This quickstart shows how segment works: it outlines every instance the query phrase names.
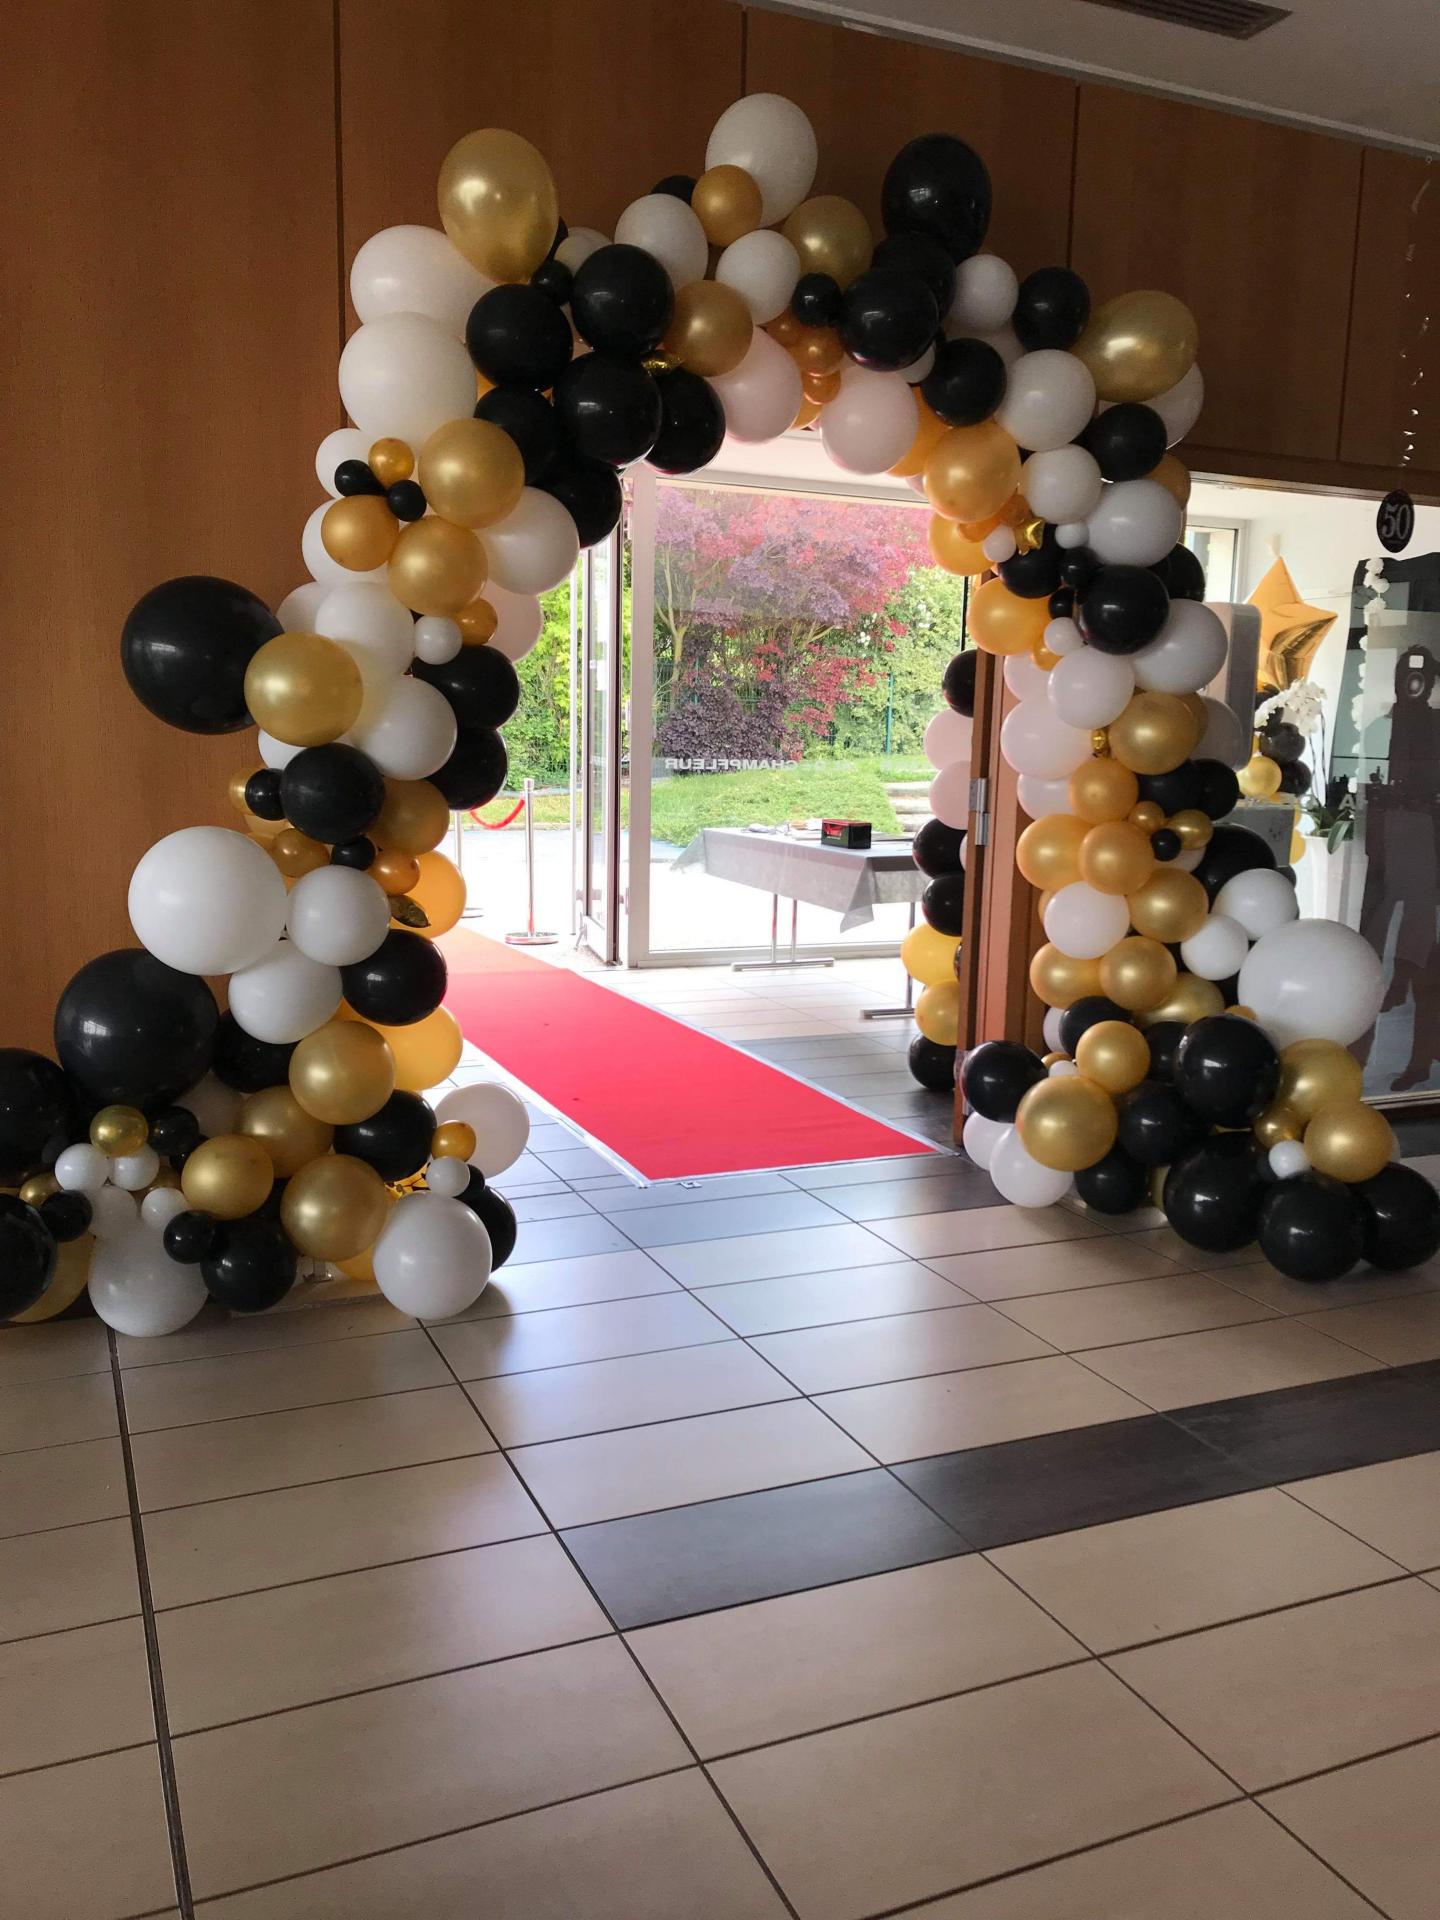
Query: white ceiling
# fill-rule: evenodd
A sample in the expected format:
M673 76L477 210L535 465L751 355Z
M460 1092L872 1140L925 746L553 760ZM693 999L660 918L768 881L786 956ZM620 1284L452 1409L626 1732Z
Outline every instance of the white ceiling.
M784 0L785 11L826 16L855 26L959 46L1028 64L1173 93L1271 118L1302 122L1375 143L1440 152L1440 0L1273 0L1290 7L1291 16L1246 42L1126 14L1085 0Z

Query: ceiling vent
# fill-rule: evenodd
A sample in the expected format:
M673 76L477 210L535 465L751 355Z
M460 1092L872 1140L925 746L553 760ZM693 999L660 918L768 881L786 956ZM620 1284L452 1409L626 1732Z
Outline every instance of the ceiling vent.
M1290 16L1290 9L1260 4L1252 0L1088 0L1093 4L1113 10L1234 40L1249 40Z

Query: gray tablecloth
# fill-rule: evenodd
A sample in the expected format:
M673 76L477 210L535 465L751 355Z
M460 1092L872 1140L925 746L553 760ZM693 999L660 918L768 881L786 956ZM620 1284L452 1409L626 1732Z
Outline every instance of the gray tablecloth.
M864 850L824 846L817 840L737 829L703 829L673 863L675 869L695 868L710 875L841 913L841 932L871 922L875 905L909 902L919 898L928 881L915 866L908 841L885 842Z

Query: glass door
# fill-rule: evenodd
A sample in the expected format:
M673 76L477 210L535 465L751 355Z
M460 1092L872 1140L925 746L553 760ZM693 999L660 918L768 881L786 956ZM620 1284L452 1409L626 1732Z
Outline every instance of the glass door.
M618 530L584 555L581 605L580 664L581 700L580 749L581 821L579 894L581 943L606 965L618 964L620 955L622 684L621 564Z

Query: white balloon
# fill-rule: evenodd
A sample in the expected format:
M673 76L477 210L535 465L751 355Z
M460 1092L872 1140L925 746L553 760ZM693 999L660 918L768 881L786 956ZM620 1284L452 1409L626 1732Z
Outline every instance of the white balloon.
M788 307L801 271L798 251L783 234L762 228L741 237L721 252L713 275L718 282L729 285L747 301L755 325L762 326L777 318Z
M1067 615L1051 620L1046 626L1042 639L1049 651L1062 657L1078 651L1085 643L1075 620Z
M339 968L316 961L289 942L281 940L261 960L232 974L229 984L229 1009L238 1026L257 1039L274 1045L297 1042L329 1021L339 1009L343 990Z
M158 1175L160 1163L158 1154L147 1144L131 1154L112 1156L110 1164L110 1180L116 1187L129 1192L144 1191Z
M198 1266L178 1263L166 1255L159 1229L136 1221L118 1237L96 1245L92 1255L88 1285L90 1301L99 1319L122 1335L148 1338L175 1332L193 1320L207 1301L207 1291Z
M504 1172L521 1156L528 1140L530 1124L523 1102L506 1088L496 1083L482 1082L452 1090L436 1107L437 1125L455 1121L470 1125L476 1133L477 1145L469 1160L490 1179Z
M415 621L413 634L415 657L428 664L444 664L454 659L459 653L463 644L463 634L458 622L445 616L423 616Z
M1162 418L1167 432L1167 446L1174 446L1188 434L1198 418L1204 399L1204 382L1197 363L1175 385L1160 395L1152 397L1146 404Z
M235 1131L242 1102L241 1094L210 1074L178 1098L177 1103L193 1114L205 1136L210 1137Z
M108 1183L111 1165L107 1156L91 1144L82 1142L65 1147L56 1158L52 1171L61 1189L95 1195Z
M1088 545L1102 563L1147 566L1164 559L1179 541L1184 522L1183 511L1175 497L1156 481L1143 478L1110 484L1088 520Z
M361 571L346 568L330 556L323 543L321 528L326 514L334 502L327 498L307 518L301 534L301 556L304 564L316 582L329 587L358 582L384 582L387 570L383 566Z
M713 377L710 382L722 402L728 433L737 440L749 443L769 441L781 435L794 421L804 396L799 369L789 353L767 334L757 328L742 362L730 373Z
M606 236L598 230L586 227L571 227L566 238L556 250L556 258L573 273L595 252L610 243Z
M350 271L350 296L361 323L370 323L394 314L425 315L458 339L463 339L468 315L476 301L495 284L471 265L440 230L417 225L401 225L378 231L360 246Z
M334 430L325 436L316 452L315 469L321 485L332 498L338 497L334 481L335 470L344 462L351 460L367 462L373 438L355 427L345 427Z
M484 597L496 615L497 625L487 644L513 662L520 660L533 649L543 629L544 611L540 601L534 594L509 592L491 580L484 589Z
M299 745L281 742L260 728L257 734L257 749L264 764L273 769L282 770L302 749Z
M285 632L313 631L316 614L331 589L326 582L308 580L287 594L276 609L276 616Z
M1235 769L1245 766L1251 756L1252 730L1243 724L1232 708L1210 696L1202 695L1206 716L1206 726L1199 742L1192 752L1192 758L1216 760Z
M1225 980L1238 973L1249 952L1249 942L1245 929L1236 921L1223 914L1213 911L1195 933L1180 943L1183 965L1194 975L1212 981Z
M492 1257L490 1238L477 1215L459 1200L432 1193L413 1193L396 1202L373 1249L375 1279L383 1295L400 1311L425 1319L446 1319L464 1311L480 1297L489 1279Z
M518 594L540 594L558 585L569 576L578 558L579 540L574 521L559 500L534 488L524 487L517 505L502 519L485 528L482 536L489 563L489 581Z
M1037 452L1059 449L1075 438L1090 419L1095 405L1094 380L1085 364L1071 353L1057 349L1042 349L1021 355L1010 368L1006 394L994 418L1020 445Z
M1009 371L1023 355L1024 349L1012 326L1006 325L992 332L978 337L998 353Z
M931 784L928 797L931 813L946 826L957 829L967 829L969 824L971 769L969 761L955 762L937 773Z
M1251 1009L1278 1047L1312 1036L1347 1046L1360 1039L1373 1024L1381 1008L1385 982L1381 960L1361 935L1335 922L1299 918L1268 931L1254 944L1240 971L1237 1000Z
M430 1193L446 1197L457 1198L465 1192L468 1186L472 1171L468 1161L452 1157L445 1157L431 1160L426 1171L426 1186Z
M373 438L396 436L418 449L431 434L450 420L471 415L475 402L475 372L465 345L439 321L419 313L391 313L361 325L349 339L341 356L338 375L341 400L354 424Z
M1047 1077L1065 1077L1078 1074L1079 1068L1073 1060L1065 1058L1051 1063L1047 1070Z
M190 974L223 974L248 965L271 947L285 925L286 896L283 878L265 850L247 835L227 829L206 826L181 829L158 842L139 861L130 883L127 905L131 923L142 945L163 963Z
M961 262L957 268L952 301L943 323L947 337L982 337L1006 326L1014 310L1018 294L1018 279L1013 269L997 255L977 254Z
M1195 692L1212 681L1225 662L1228 644L1224 626L1213 610L1197 600L1172 599L1169 613L1158 637L1131 657L1136 684L1144 690L1179 694Z
M373 760L382 773L396 779L422 779L442 767L455 747L457 732L456 714L442 694L427 683L404 674L376 692L349 738Z
M1071 444L1032 454L1021 468L1021 490L1032 512L1055 524L1085 521L1099 503L1104 484L1098 463L1085 448Z
M821 439L834 464L847 471L868 474L885 472L904 456L915 439L919 419L915 395L898 372L880 372L847 363L838 394L822 408L819 420Z
M1006 716L1001 729L1001 750L1007 762L1018 771L1052 781L1065 778L1092 754L1089 734L1063 722L1053 711L1046 698L1026 698Z
M89 1195L92 1209L90 1231L97 1242L113 1241L128 1234L138 1223L138 1204L132 1193L114 1185L108 1185Z
M785 219L806 197L814 180L818 157L817 139L809 119L797 105L776 93L756 93L742 97L720 115L710 135L705 154L705 170L721 165L735 165L750 174L760 188L762 199L761 225L772 226Z
M933 368L936 356L936 348L932 342L918 358L898 370L900 377L912 386L920 384Z
M1046 780L1030 774L1020 774L1017 780L1017 796L1022 809L1032 820L1069 811L1068 779Z
M1003 525L994 529L983 538L981 551L993 565L998 566L1013 558L1018 549L1016 534L1012 528Z
M1006 686L1019 701L1032 700L1043 702L1047 699L1048 673L1037 664L1028 651L1003 657L1002 673Z
M391 906L383 889L364 871L329 864L301 876L290 890L286 926L293 948L312 961L331 967L352 965L368 957L380 946L388 930Z
M1271 869L1254 869L1237 874L1220 888L1213 903L1212 912L1226 916L1238 923L1252 941L1257 941L1274 929L1298 918L1299 911L1295 887L1283 874Z
M413 658L415 625L407 609L398 602L386 585L355 580L351 578L329 590L319 607L313 631L345 644L365 672L388 678L405 671Z
M1048 1008L1045 1013L1042 1030L1046 1048L1050 1051L1061 1051L1061 1023L1065 1009L1058 1008Z
M1085 546L1088 536L1088 528L1086 522L1064 522L1055 528L1056 545L1063 550L1071 550Z
M140 1203L140 1219L153 1229L163 1230L164 1226L179 1213L189 1210L190 1203L179 1188L158 1187L145 1194Z
M701 222L688 203L671 194L651 193L631 203L619 217L614 234L614 242L637 247L647 252L662 265L676 290L705 276L708 260L708 242Z
M1056 715L1070 727L1093 729L1106 726L1122 712L1133 694L1136 676L1130 659L1086 646L1062 656L1047 675L1050 704Z
M1198 867L1204 855L1204 848L1196 848L1184 849L1168 864L1181 871L1192 872Z
M970 761L973 735L973 719L947 706L935 714L927 725L923 742L923 751L931 766L938 771L958 761Z
M1104 893L1083 882L1072 882L1060 888L1051 899L1044 914L1044 926L1048 940L1069 956L1081 959L1099 959L1125 935L1129 927L1129 908L1124 896Z
M1015 1127L1009 1126L993 1147L988 1170L992 1180L1003 1197L1019 1207L1042 1208L1056 1204L1070 1190L1072 1175L1044 1167L1027 1152Z
M1007 1123L993 1121L973 1111L965 1120L962 1135L963 1149L970 1160L983 1169L988 1169L993 1151L1000 1138L1011 1129Z
M1270 1150L1268 1158L1270 1170L1277 1179L1285 1179L1307 1172L1310 1164L1304 1145L1297 1140L1285 1140L1276 1143Z

